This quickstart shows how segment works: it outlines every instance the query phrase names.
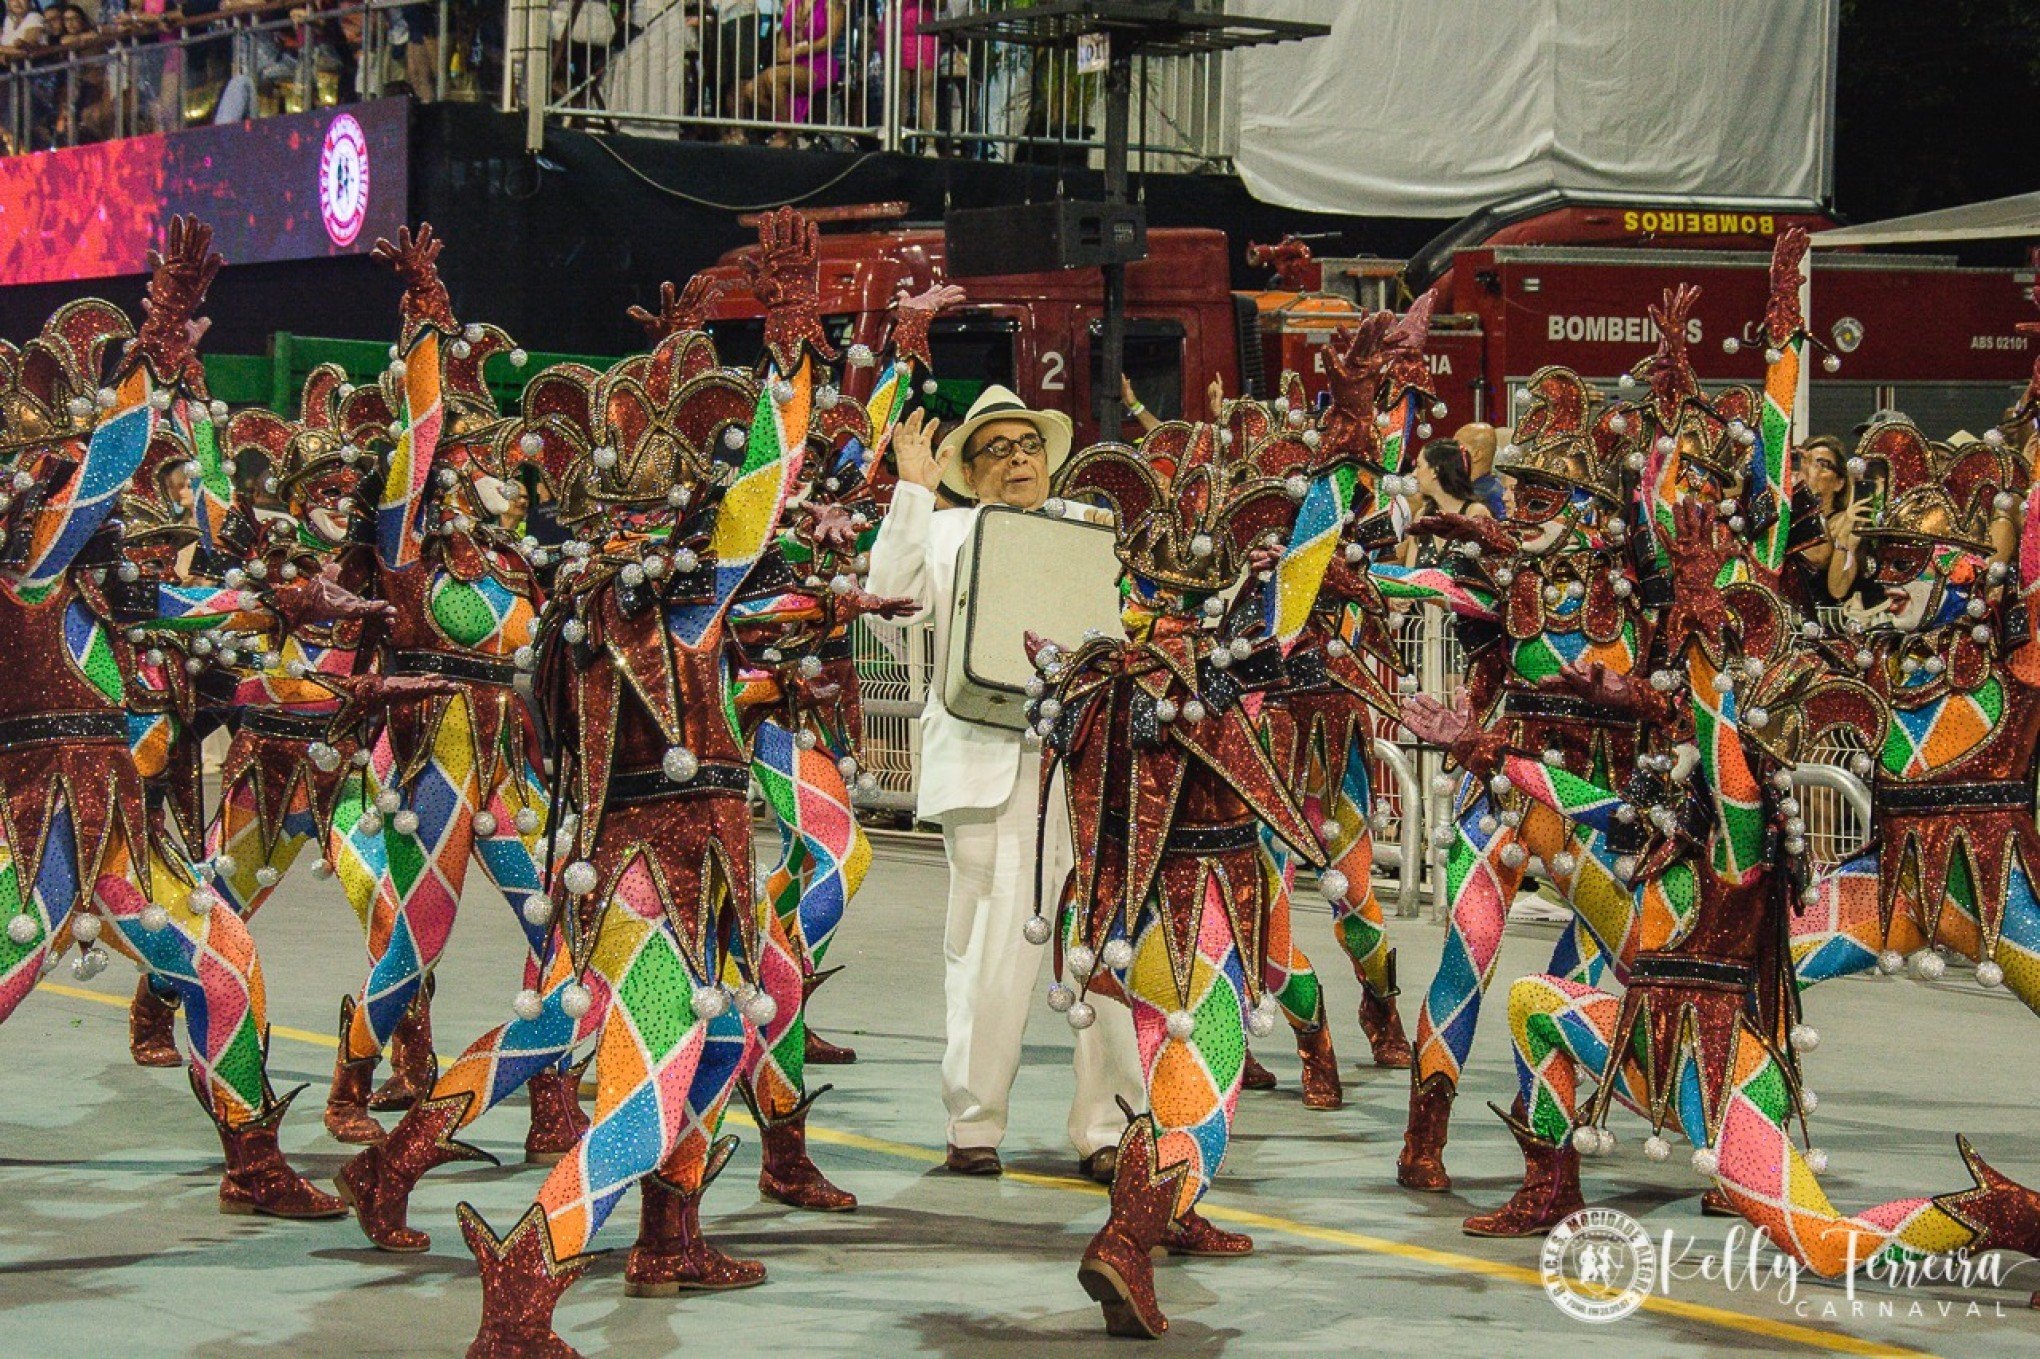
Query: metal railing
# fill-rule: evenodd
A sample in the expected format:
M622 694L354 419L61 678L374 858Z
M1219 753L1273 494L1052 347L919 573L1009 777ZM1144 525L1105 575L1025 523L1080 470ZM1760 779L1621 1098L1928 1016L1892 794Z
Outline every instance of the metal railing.
M307 110L410 88L420 98L442 99L472 92L472 48L453 41L460 34L450 19L449 0L372 0L332 6L291 3L233 5L206 16L169 22L141 17L91 28L85 20L67 21L77 30L0 61L0 152L12 155Z
M951 41L919 31L922 21L1004 7L1006 0L504 0L510 52L503 74L502 107L524 111L536 136L549 116L587 127L675 137L865 148L1071 166L1092 165L1102 136L1102 76L1079 69L1077 54L1006 43ZM1160 171L1212 166L1229 160L1237 130L1228 113L1228 68L1220 55L1142 62L1136 67L1134 154Z

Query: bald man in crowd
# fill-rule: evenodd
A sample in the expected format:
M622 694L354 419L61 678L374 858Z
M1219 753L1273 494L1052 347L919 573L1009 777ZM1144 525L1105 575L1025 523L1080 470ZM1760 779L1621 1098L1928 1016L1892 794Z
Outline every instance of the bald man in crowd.
M1498 446L1498 432L1493 425L1483 422L1472 422L1460 427L1451 437L1467 451L1476 496L1498 520L1506 514L1504 486L1493 470Z

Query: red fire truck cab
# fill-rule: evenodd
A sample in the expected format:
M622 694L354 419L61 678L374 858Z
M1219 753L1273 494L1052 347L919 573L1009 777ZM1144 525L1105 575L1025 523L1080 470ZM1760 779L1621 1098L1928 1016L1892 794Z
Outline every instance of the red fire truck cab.
M1449 408L1441 430L1478 418L1506 426L1512 391L1541 366L1560 363L1610 385L1655 345L1646 307L1679 282L1703 288L1691 325L1695 366L1708 385L1761 381L1762 355L1753 333L1765 306L1770 236L1796 222L1821 228L1833 222L1815 215L1567 204L1532 214L1476 214L1411 261L1323 261L1330 291L1298 287L1232 292L1228 238L1217 229L1151 229L1148 258L1128 268L1126 372L1142 402L1160 418L1202 414L1207 386L1219 376L1229 393L1272 391L1284 371L1298 371L1313 392L1323 387L1323 348L1361 306L1408 301L1410 285L1435 278L1442 294L1428 350L1438 392ZM1810 328L1831 353L1810 356L1809 429L1843 434L1878 409L1899 408L1936 436L1994 423L2031 373L2033 338L2015 329L2030 314L2031 270L1960 268L1951 257L1812 252ZM1027 402L1071 413L1081 441L1095 436L1107 393L1099 389L1103 283L1097 269L968 278L969 302L939 320L932 333L937 389L926 401L940 419L957 419L988 382L1010 386ZM823 322L836 343L881 345L893 296L924 289L943 277L944 243L939 228L913 226L822 235ZM727 361L747 362L758 353L762 322L747 289L727 287L710 326ZM884 218L887 207L816 214L856 222ZM733 286L742 280L739 250L713 268Z

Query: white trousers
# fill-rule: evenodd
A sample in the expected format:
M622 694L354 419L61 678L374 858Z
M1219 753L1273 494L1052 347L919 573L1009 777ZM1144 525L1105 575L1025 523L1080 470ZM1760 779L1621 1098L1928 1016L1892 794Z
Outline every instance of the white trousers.
M944 944L947 1029L941 1076L949 1143L960 1148L998 1147L1007 1129L1011 1088L1020 1064L1029 1014L1045 1010L1040 983L1050 949L1028 943L1021 932L1034 904L1039 755L1024 754L1014 790L1001 808L946 813L943 832L950 877ZM1137 1111L1145 1108L1144 1083L1130 1011L1116 1000L1097 997L1095 1024L1074 1034L1075 1093L1067 1124L1068 1136L1081 1157L1118 1143L1126 1122L1118 1097ZM1072 861L1068 824L1058 795L1045 847L1044 909L1050 913Z

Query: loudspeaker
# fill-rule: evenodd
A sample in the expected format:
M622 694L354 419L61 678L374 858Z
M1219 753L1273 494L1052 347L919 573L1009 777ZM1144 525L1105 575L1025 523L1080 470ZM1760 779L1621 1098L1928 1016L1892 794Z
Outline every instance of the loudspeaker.
M951 277L1027 273L1135 262L1146 256L1146 227L1144 205L1057 200L1049 202L952 211L945 218L946 272Z

